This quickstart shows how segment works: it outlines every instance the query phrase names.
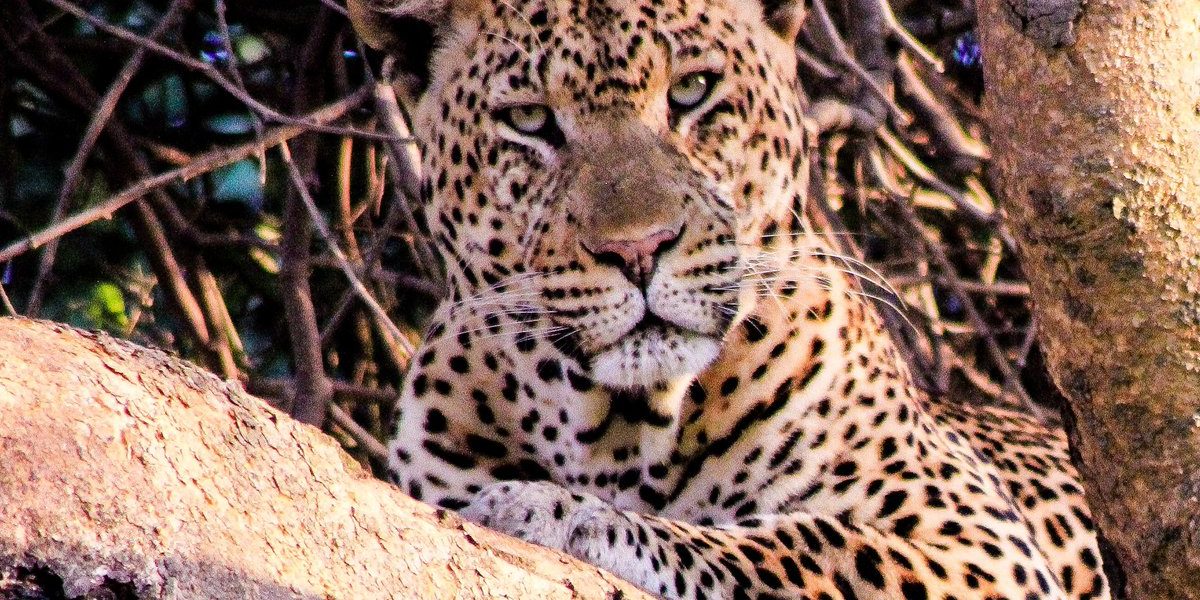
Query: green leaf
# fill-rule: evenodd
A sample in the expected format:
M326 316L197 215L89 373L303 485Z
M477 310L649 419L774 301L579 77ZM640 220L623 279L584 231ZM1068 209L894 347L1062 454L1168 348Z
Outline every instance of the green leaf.
M118 286L110 282L101 282L92 287L86 311L87 317L93 327L99 328L115 332L122 332L128 327L129 321L126 311L126 306L122 291Z
M249 133L253 128L253 121L251 115L247 113L225 113L212 116L204 120L204 124L205 128L212 132L224 135L239 135Z
M264 194L259 168L257 161L247 159L230 164L215 171L212 175L213 186L212 197L216 202L236 202L245 204L255 211L261 210Z
M262 39L257 36L251 35L244 35L237 38L234 42L234 50L241 64L246 65L250 65L266 59L270 54L270 49Z

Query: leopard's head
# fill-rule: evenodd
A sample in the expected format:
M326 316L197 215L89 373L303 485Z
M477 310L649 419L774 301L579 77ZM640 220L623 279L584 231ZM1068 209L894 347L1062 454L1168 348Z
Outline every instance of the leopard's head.
M381 39L380 12L436 23L437 45L413 121L423 155L425 218L444 258L455 300L486 304L525 317L532 330L518 335L542 334L564 344L590 368L593 380L613 389L661 385L697 374L718 355L728 330L753 304L753 257L776 236L797 229L795 211L807 185L808 132L803 121L804 100L797 81L793 39L799 9L774 1L770 10L752 0L359 0L350 4L360 31Z

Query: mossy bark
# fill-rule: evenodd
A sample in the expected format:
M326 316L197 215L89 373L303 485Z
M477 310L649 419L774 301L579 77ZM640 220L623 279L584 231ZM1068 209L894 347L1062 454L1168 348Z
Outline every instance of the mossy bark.
M1066 399L1064 418L1097 520L1127 578L1127 591L1131 598L1200 598L1200 0L1056 2L1069 18L1058 20L1063 36L1031 36L1011 0L983 0L978 6L986 88L985 106L995 159L993 174L1018 239L1039 316L1040 336L1051 374Z
M361 470L330 438L279 413L232 384L164 353L62 326L26 320L0 319L0 597L277 598L507 598L646 597L633 587L570 558L465 523L455 515L417 502Z

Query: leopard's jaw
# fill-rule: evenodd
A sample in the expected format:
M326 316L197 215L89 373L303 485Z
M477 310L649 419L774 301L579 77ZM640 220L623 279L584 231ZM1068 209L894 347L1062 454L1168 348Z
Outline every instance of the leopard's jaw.
M631 333L615 344L598 353L592 361L592 378L598 383L611 389L645 389L684 377L693 377L702 371L715 360L721 349L720 342L711 337L683 331L673 326L665 326Z

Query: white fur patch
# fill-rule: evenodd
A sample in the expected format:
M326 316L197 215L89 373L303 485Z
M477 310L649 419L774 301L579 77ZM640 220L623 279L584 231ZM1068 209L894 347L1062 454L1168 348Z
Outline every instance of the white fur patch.
M695 376L717 359L720 349L719 341L709 337L682 333L673 328L669 330L655 329L629 336L596 355L592 363L592 378L609 389L627 389L648 388L658 383L665 383L684 376Z

